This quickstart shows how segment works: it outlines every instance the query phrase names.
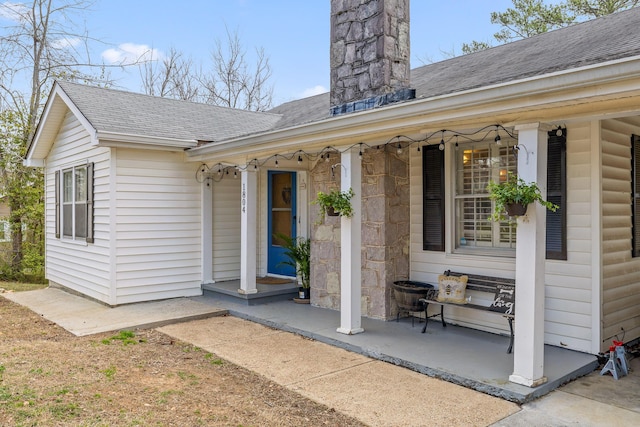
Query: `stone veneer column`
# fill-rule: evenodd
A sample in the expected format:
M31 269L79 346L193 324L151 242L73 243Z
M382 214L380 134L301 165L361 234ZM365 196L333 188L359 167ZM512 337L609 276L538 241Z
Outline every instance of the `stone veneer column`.
M310 275L311 303L318 306L336 310L340 308L340 217L332 217L326 216L322 221L319 217L319 209L317 205L311 205L310 218L312 226L311 237L311 270ZM335 188L340 188L340 173L336 173L332 177L331 166L339 161L339 156L335 156L330 162L318 161L310 172L309 180L311 187L311 200L315 200L316 196L319 191L327 192Z
M368 317L386 319L394 317L397 309L392 300L391 286L394 280L409 278L410 200L408 150L399 155L390 147L386 149L369 149L364 152L362 163L362 314ZM312 291L312 304L336 310L340 309L340 217L326 217L322 223L318 223L318 207L312 204L311 214L312 226L311 293ZM319 161L311 171L310 178L312 200L319 191L328 191L333 188L340 188L340 174L337 170L332 178L331 165L338 161L337 157L331 162Z
M366 151L363 160L363 219L362 234L363 256L363 282L362 286L363 302L368 317L387 319L393 317L397 312L397 307L392 301L392 281L408 278L409 272L410 204L410 196L408 154L407 150L398 155L390 146L386 149Z

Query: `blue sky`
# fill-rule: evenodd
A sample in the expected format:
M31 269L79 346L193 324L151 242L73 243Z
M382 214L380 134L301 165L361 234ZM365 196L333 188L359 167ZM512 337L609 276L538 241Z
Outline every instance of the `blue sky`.
M84 16L88 35L102 42L91 44L91 59L108 63L152 49L161 55L172 47L191 56L195 63L209 64L210 53L217 39L226 40L226 27L233 31L237 30L242 43L250 56L256 47L263 47L269 57L273 75L271 82L274 86L274 105L308 95L329 90L329 0L186 0L178 1L156 0L96 0ZM462 43L474 40L489 41L500 26L490 24L490 12L503 11L512 6L511 0L411 0L411 67L447 58L445 51L459 54ZM111 70L111 77L116 78L118 87L132 91L141 91L139 72L136 68L123 73L117 70Z
M159 0L98 0L86 16L88 33L111 46L111 54L138 47L166 52L172 47L191 55L196 62L207 63L216 39L226 40L225 26L231 30L237 30L244 46L250 55L256 47L263 47L269 56L273 72L274 104L327 90L329 86L329 22L330 0L184 0L180 2ZM491 41L499 26L490 24L490 12L503 11L512 6L511 0L411 0L411 63L413 67L445 58L443 51L460 53L461 44L473 40ZM128 90L140 91L138 70L132 70L118 82ZM108 46L98 46L101 55Z

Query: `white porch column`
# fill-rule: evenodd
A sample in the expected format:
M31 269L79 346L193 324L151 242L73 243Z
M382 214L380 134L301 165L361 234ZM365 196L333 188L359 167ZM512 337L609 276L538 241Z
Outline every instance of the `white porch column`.
M355 194L351 200L354 215L350 218L341 217L341 306L340 310L341 322L337 332L350 335L365 332L361 326L361 217L362 213L361 202L361 161L359 157L359 148L353 148L341 154L341 191L348 191L351 187Z
M241 172L241 276L239 293L244 294L250 294L257 293L256 280L256 267L257 215L257 173L250 168Z
M514 370L508 379L513 382L531 387L535 387L548 381L544 375L544 325L546 218L546 209L538 203L529 205L526 216L519 218L517 226L516 261L516 312L514 354ZM537 182L544 199L546 197L547 183L547 133L549 129L538 123L516 126L518 133L518 176L528 182Z
M202 186L202 193L201 198L202 202L201 211L201 243L202 247L201 251L202 257L202 280L204 284L213 283L213 196L213 186L211 180L207 179Z

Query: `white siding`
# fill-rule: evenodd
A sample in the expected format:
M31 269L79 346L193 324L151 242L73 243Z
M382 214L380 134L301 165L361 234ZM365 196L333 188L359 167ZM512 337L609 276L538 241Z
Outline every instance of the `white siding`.
M410 250L410 279L437 284L438 275L449 269L456 271L510 278L515 277L515 259L507 257L483 256L456 254L450 252L453 220L451 215L453 203L451 191L452 185L450 169L447 170L446 177L446 227L445 252L423 251L422 182L422 153L411 149L410 170L411 187L410 192L411 203ZM508 334L508 324L505 319L494 314L484 313L477 311L452 307L445 307L445 319L462 325L498 333ZM487 293L480 293L470 292L474 303L487 305L491 302ZM446 149L445 157L448 166L453 153L450 144Z
M201 220L200 185L194 176L197 165L185 163L182 153L124 149L113 149L115 160L115 241L116 253L115 258L117 291L116 300L118 304L201 294L202 267L201 256Z
M546 261L545 342L579 351L592 352L592 314L591 291L593 284L592 278L591 209L590 155L591 139L589 123L568 126L567 162L568 226L568 261ZM422 246L422 154L413 149L410 164L411 186L411 232L410 279L437 284L437 276L447 269L485 275L513 278L515 274L515 258L458 254L451 252L453 218L451 213L453 204L451 169L447 170L446 207L446 252L423 251ZM492 332L508 333L508 324L499 316L470 310L447 307L445 315L448 321ZM475 303L490 304L490 299L487 294L470 292ZM446 159L451 159L453 151L446 151ZM452 146L447 146L447 150L453 150Z
M212 207L213 211L213 281L220 281L236 279L240 278L241 237L241 181L238 175L237 179L224 177L221 181L212 183L213 199Z
M592 328L593 323L594 297L592 290L599 281L599 277L593 277L592 260L593 252L598 250L598 242L592 242L594 227L598 228L597 218L593 219L591 205L599 202L593 199L594 188L598 183L592 183L592 169L599 166L592 164L592 150L599 150L598 135L593 135L591 123L583 122L567 126L567 261L550 260L546 262L545 319L545 343L580 351L593 353L594 348ZM600 300L595 297L595 305ZM600 256L596 253L596 259Z
M602 122L603 157L602 161L603 235L602 255L603 273L602 296L602 337L601 350L608 348L614 338L627 341L640 336L640 271L640 258L632 257L631 249L632 235L631 207L629 202L631 198L631 149L630 140L632 134L640 134L640 118L635 117L626 119L606 120Z
M67 113L47 159L47 166L45 170L45 209L46 221L45 254L46 276L50 281L103 302L112 303L110 299L110 230L109 226L110 208L109 184L111 175L109 170L110 154L108 149L91 147L89 135L79 122L71 113ZM55 171L64 168L88 163L94 162L94 203L95 243L88 244L55 237Z

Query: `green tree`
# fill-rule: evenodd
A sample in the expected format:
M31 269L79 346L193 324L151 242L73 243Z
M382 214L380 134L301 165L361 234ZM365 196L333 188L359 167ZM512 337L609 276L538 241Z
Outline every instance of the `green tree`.
M12 243L12 253L10 265L5 273L17 278L23 273L25 265L24 261L32 266L42 258L43 246L42 218L43 212L43 184L40 172L23 166L22 160L33 137L45 96L49 91L54 79L79 80L90 82L105 80L104 67L96 77L88 72L95 69L87 55L89 39L85 30L77 28L74 23L83 21L79 18L86 10L89 3L84 0L33 0L25 3L5 2L0 4L0 115L2 133L0 140L1 161L0 166L0 191L10 211L9 218ZM26 262L24 242L28 251ZM23 234L26 230L27 240Z
M0 111L0 181L5 202L10 209L8 220L12 239L8 262L0 267L0 273L4 278L13 279L21 279L24 273L28 273L32 277L40 277L43 271L44 257L43 239L44 233L43 177L39 170L23 167L22 163L25 153L26 146L23 141L25 125L24 120L28 115L8 109Z
M579 17L586 17L589 19L600 17L637 6L640 0L568 0L567 6L569 10Z
M554 4L546 4L541 0L512 0L513 8L508 8L503 12L491 12L491 23L501 26L501 30L494 34L495 41L499 44L506 43L525 38L580 22L631 8L637 6L640 0L568 0ZM486 49L492 46L490 42L474 41L462 44L463 55Z

